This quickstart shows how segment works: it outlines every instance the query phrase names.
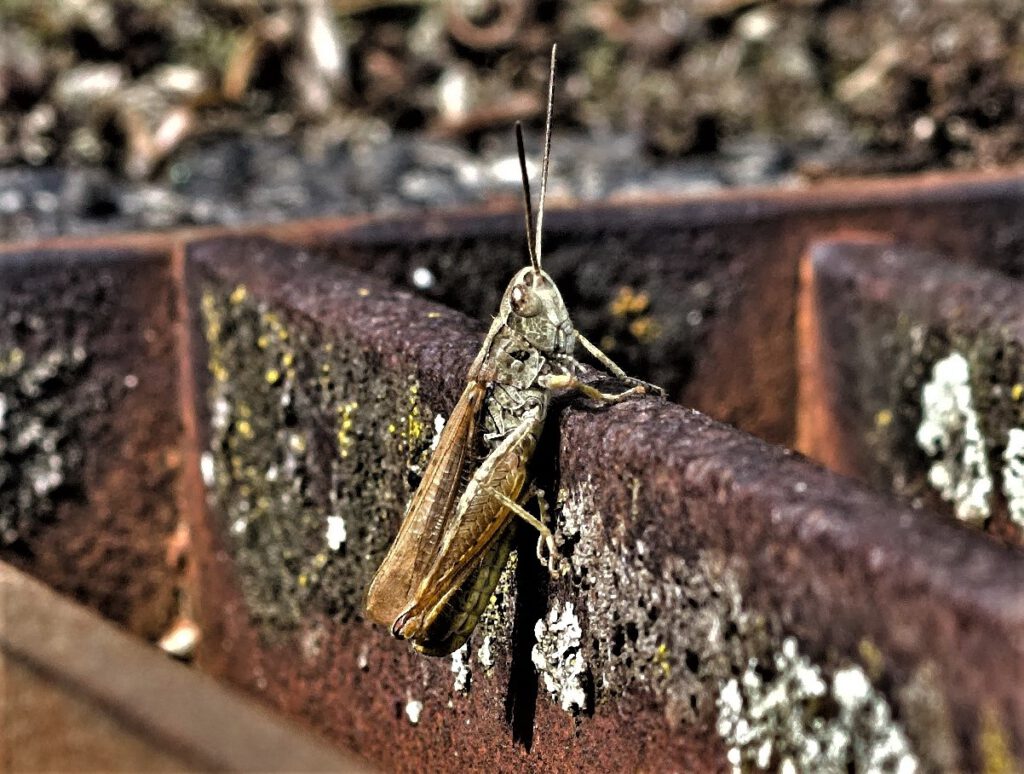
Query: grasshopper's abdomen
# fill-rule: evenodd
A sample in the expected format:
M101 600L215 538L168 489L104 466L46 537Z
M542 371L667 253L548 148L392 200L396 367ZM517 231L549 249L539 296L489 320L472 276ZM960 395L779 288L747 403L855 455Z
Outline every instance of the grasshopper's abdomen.
M449 601L440 614L413 644L416 650L427 655L436 656L448 655L463 646L475 628L480 617L489 604L509 556L514 538L516 523L511 521L490 547L476 570Z

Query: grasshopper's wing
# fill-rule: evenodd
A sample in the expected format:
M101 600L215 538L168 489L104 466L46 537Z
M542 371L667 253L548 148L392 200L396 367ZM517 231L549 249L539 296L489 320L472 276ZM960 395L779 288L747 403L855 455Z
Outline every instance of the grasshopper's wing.
M477 382L469 382L443 429L436 448L431 456L421 481L410 503L397 536L370 584L365 605L367 615L372 620L390 627L401 613L407 609L426 572L433 564L465 481L465 471L475 449L477 421L486 386Z
M497 491L512 501L517 501L526 481L526 463L532 455L543 423L543 411L539 409L525 419L479 466L468 483L457 507L458 518L449 522L439 550L429 571L418 585L411 603L396 625L404 636L414 640L426 635L453 597L479 565L481 560L501 535L510 518L509 508L492 494Z

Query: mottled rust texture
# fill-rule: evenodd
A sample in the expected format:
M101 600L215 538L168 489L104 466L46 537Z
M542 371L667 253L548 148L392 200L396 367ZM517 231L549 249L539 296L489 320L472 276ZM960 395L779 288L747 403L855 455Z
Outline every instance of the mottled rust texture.
M208 345L197 357L211 369L200 394L214 509L209 525L196 524L202 589L203 665L386 766L407 769L451 765L549 770L683 767L687 770L720 770L724 742L716 732L725 684L755 658L769 665L795 636L801 655L827 676L854 666L869 678L925 768L991 764L991 738L1019 755L1024 737L1024 707L1017 687L1024 674L1024 560L929 512L908 509L794 456L684 408L648 398L601 410L576 401L555 411L534 472L559 505L559 537L571 571L548 584L535 565L530 538L520 548L515 582L471 643L469 692L457 690L451 660L427 660L359 619L358 581L371 575L397 522L431 434L433 413L450 411L482 330L457 314L337 265L326 255L250 239L224 239L192 246L190 283L197 337ZM292 470L289 486L252 490L247 468ZM529 662L534 633L556 642L538 683ZM328 546L328 514L345 520L347 539L338 549ZM267 533L288 541L254 561ZM359 359L355 372L330 357L339 350ZM775 761L801 738L778 741ZM397 489L381 503L380 476ZM366 492L373 493L376 510L365 511ZM260 511L236 510L240 497ZM401 387L415 384L415 406ZM835 723L825 702L821 722Z
M977 518L989 532L1011 542L1024 543L1024 522L1016 523L1010 513L1019 494L1005 455L1010 434L1024 423L1024 284L1005 273L956 264L940 256L889 243L836 240L816 244L809 253L805 291L816 309L814 324L821 342L816 361L805 364L822 375L825 416L815 417L818 426L834 427L834 435L810 440L807 450L813 456L818 449L843 449L842 471L954 515L958 497L943 498L927 476L938 454L923 446L917 435L934 409L925 398L925 386L934 381L935 365L953 356L962 358L970 404L962 409L976 413L985 469L965 470L962 447L949 449L949 476L963 480L963 503L972 477L990 490L988 519ZM949 418L949 447L964 446L961 410Z
M166 566L166 542L178 518L180 421L176 402L177 370L173 352L174 290L170 282L166 252L134 246L129 239L101 248L62 251L26 250L0 256L0 412L0 556L147 638L158 636L174 611L174 568Z
M954 732L965 741L961 765L982 767L980 716L995 706L1019 750L1024 739L1024 703L1019 687L1024 669L1024 563L1018 553L990 545L971 531L946 523L930 512L902 507L782 450L737 433L685 409L633 403L608 412L570 413L562 419L562 487L586 479L610 514L636 513L626 526L629 542L643 541L656 558L716 548L738 561L746 604L772 613L816 661L864 655L864 643L881 653L890 694L896 698L918 670L932 669L939 675L935 691L950 708ZM605 530L621 529L612 518Z

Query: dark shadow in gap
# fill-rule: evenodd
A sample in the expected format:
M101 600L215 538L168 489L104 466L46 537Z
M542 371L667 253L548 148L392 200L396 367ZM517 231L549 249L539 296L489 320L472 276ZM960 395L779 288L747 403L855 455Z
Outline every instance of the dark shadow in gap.
M511 647L511 661L508 686L505 699L506 722L511 726L513 743L521 743L528 752L532 747L538 690L538 677L532 661L532 650L535 643L534 624L546 614L548 579L547 570L541 566L536 556L537 533L521 523L517 528L514 542L517 552L515 605Z

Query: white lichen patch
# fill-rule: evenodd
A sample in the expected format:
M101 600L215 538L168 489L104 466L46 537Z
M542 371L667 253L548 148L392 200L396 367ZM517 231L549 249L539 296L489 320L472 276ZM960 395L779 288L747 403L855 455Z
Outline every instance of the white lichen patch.
M209 488L213 486L216 482L215 473L216 473L214 456L210 451L204 451L200 457L200 468L203 481L205 486Z
M588 670L581 647L582 628L571 602L561 603L555 602L547 616L537 621L535 628L536 643L532 651L532 660L543 680L547 692L566 711L582 711L586 709L587 699L584 682Z
M477 659L487 674L493 667L495 662L493 653L491 648L493 640L493 636L488 634L483 637L481 644L477 652Z
M470 662L468 650L469 645L467 643L451 654L451 671L455 676L453 686L455 691L463 694L468 693L470 685L471 672L469 664Z
M423 709L423 704L421 701L409 698L405 706L405 713L409 721L412 725L416 725L419 723Z
M929 469L928 480L940 493L943 499L953 503L957 518L971 524L981 526L991 513L989 500L993 486L987 458L985 440L981 432L978 415L974 407L970 387L970 370L968 362L961 354L955 352L934 365L931 380L924 385L921 398L922 420L915 436L920 449L937 458Z
M669 727L716 721L727 747L729 764L737 771L750 770L912 772L918 766L903 730L895 724L890 706L859 667L842 668L831 677L798 653L796 640L782 638L777 624L744 606L737 572L725 558L707 551L688 558L670 557L651 567L651 552L639 549L645 536L627 533L625 524L642 524L643 492L634 486L632 512L625 518L604 519L598 510L590 483L559 493L563 507L556 537L571 565L572 581L579 586L577 603L585 608L588 631L582 639L597 702L623 692L649 691L661 701Z
M1024 529L1024 429L1012 427L1009 431L1003 455L1004 466L1003 471L1003 491L1007 501L1010 520Z
M441 413L434 416L434 433L431 439L430 446L430 451L434 451L437 447L443 430L446 423L446 419Z
M588 482L558 493L562 507L555 539L560 547L571 546L565 557L570 567L570 582L578 588L578 603L585 611L589 630L585 654L593 679L596 702L632 690L650 691L663 702L666 719L672 728L713 718L715 711L714 701L725 679L747 663L748 649L769 648L761 618L743 609L737 578L723 558L703 553L689 559L669 557L652 567L644 539L626 535L616 517L608 528L596 505L592 485ZM631 522L641 522L639 486L633 485Z
M329 548L334 551L338 551L347 541L347 532L345 520L340 516L332 515L327 517L326 540Z
M727 759L734 772L761 770L833 772L856 772L912 774L920 767L904 732L894 720L890 706L858 665L838 669L829 682L820 668L799 652L796 639L786 638L770 665L764 667L752 659L741 676L728 681L719 693L717 730L727 745Z

